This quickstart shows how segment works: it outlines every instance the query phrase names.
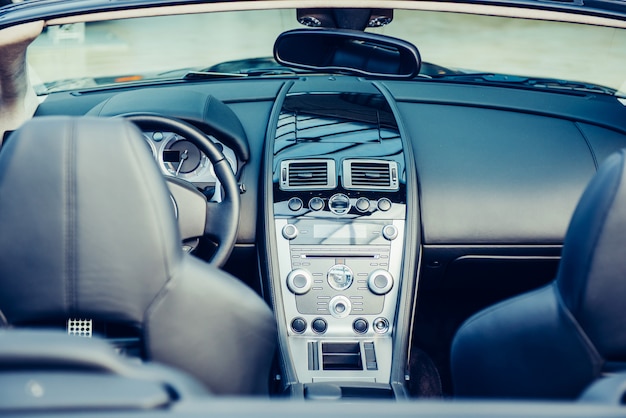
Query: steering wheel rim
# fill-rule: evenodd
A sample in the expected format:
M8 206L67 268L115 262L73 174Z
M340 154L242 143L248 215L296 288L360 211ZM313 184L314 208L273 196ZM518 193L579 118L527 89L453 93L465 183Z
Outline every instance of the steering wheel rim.
M142 129L156 129L179 134L199 148L208 158L223 189L222 202L211 202L190 183L177 177L166 178L169 182L186 189L186 195L193 200L204 199L205 216L202 236L208 237L217 242L218 246L208 263L218 267L223 266L228 259L236 242L240 209L240 199L237 181L230 165L218 147L200 130L194 126L182 120L158 114L144 113L119 114ZM176 199L171 192L172 199L176 206L179 225L185 221L180 219L180 207L186 203L180 199Z

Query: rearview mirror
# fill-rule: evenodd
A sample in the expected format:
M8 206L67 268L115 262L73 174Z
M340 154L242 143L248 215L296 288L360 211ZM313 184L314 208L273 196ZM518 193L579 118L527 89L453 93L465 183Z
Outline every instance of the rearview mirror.
M274 43L274 56L277 62L283 65L298 68L328 72L350 73L367 76L410 79L416 76L419 72L421 62L419 53L416 47L410 43L399 39L377 34L358 31L337 29L297 29L282 33Z

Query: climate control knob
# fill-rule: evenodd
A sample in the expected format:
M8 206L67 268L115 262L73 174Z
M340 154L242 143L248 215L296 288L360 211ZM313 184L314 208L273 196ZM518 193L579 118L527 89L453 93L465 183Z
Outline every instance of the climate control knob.
M359 212L365 212L369 210L370 208L370 200L364 197L360 197L356 202L355 206Z
M287 277L287 286L291 292L297 295L301 295L307 293L311 289L312 283L312 277L310 273L306 270L302 269L295 269L290 272Z
M318 197L313 197L309 202L309 208L314 211L319 211L323 209L324 207L324 201L322 198Z
M302 209L303 205L303 203L301 199L297 197L293 197L289 199L288 204L288 208L292 211L296 212Z
M393 286L393 277L389 272L385 270L379 269L371 272L368 278L368 286L370 291L378 295L383 295L389 292Z

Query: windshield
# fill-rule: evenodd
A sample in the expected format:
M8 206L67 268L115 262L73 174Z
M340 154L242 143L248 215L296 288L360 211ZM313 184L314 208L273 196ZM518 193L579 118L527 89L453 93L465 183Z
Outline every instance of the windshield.
M270 68L278 66L270 59L249 61L255 58L271 57L274 40L283 31L299 27L295 10L257 10L129 19L48 27L29 48L28 57L35 89L39 94L94 86L168 78L181 78L190 70L203 71L244 72L252 68ZM492 73L560 79L595 84L617 90L626 90L626 30L588 25L443 12L395 10L393 21L387 26L368 30L404 39L418 46L423 62L463 72ZM224 66L215 65L232 61L237 62Z

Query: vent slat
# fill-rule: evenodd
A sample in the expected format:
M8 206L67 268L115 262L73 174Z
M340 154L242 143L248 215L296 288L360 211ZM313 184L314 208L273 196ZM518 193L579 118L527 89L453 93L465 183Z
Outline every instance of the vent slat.
M334 160L315 160L305 161L301 160L299 161L288 161L284 162L286 173L284 180L281 183L281 187L285 189L303 189L314 188L325 189L334 188L336 184L334 164Z
M345 159L343 163L344 176L343 180L345 188L349 190L382 190L393 191L399 189L399 181L398 166L395 161L387 160L365 159Z
M391 183L388 163L358 163L354 162L351 166L352 185L359 186L373 185L382 186L389 186Z

